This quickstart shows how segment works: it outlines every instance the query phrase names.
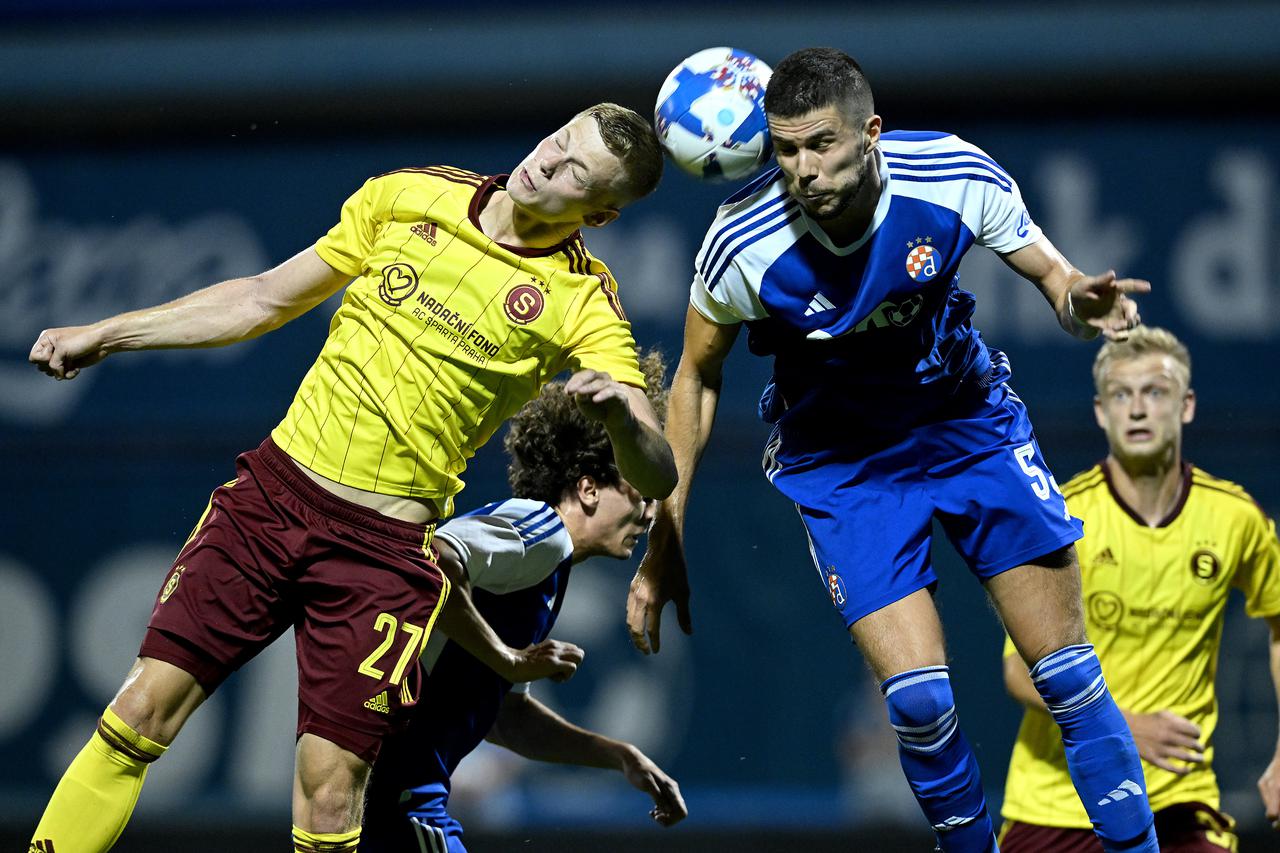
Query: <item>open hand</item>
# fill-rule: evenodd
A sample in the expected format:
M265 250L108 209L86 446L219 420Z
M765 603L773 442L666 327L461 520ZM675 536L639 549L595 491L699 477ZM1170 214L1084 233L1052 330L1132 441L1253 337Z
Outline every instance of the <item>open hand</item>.
M1266 816L1274 829L1280 829L1280 755L1276 755L1271 761L1258 781L1257 785L1264 805Z
M630 585L627 603L627 626L634 646L644 654L657 653L660 648L660 628L662 612L668 600L675 603L678 623L685 634L693 634L689 605L690 591L687 578L687 568L682 549L676 538L670 534L668 524L659 522L650 533L648 548Z
M1096 276L1087 276L1073 283L1070 293L1071 305L1079 321L1101 332L1110 339L1122 340L1141 321L1137 305L1129 295L1150 292L1151 286L1148 281L1137 279L1118 279L1113 270Z
M1158 767L1178 775L1185 775L1195 767L1204 763L1204 747L1199 740L1201 733L1200 727L1189 720L1167 709L1154 713L1125 713L1141 758Z

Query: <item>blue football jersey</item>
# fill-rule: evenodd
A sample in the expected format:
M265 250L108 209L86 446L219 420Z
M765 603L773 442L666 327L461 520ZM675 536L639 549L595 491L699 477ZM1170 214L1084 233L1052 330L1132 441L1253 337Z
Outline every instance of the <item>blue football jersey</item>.
M1005 254L1036 242L1043 234L1031 220L1014 179L979 148L947 133L901 131L884 133L874 157L884 188L866 234L850 245L837 247L787 192L779 169L771 169L722 204L697 256L690 303L706 318L720 324L746 322L751 352L774 357L774 377L761 399L761 414L768 421L809 429L903 426L926 418L967 381L982 382L991 368L991 356L971 322L975 298L959 286L958 266L965 252L976 243Z
M494 724L507 692L528 687L510 684L448 639L434 633L422 657L427 673L421 700L406 731L385 741L371 783L363 849L399 849L389 842L409 830L406 812L440 826L456 823L447 813L451 776L461 759L478 746ZM492 503L447 522L435 535L453 546L467 567L475 607L506 644L517 649L546 639L560 610L572 563L573 542L555 510L542 501L514 499Z

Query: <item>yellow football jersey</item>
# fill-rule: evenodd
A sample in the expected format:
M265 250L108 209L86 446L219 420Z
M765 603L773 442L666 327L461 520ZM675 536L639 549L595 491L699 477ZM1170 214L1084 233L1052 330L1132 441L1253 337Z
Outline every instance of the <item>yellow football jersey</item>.
M487 177L444 166L398 171L371 179L344 204L340 221L314 248L331 267L354 276L330 325L329 337L271 438L301 465L339 483L377 493L434 499L445 516L463 485L460 475L473 453L551 378L567 368L607 371L615 380L644 388L629 324L622 312L614 279L606 267L587 252L580 233L549 249L526 249L499 244L484 235L477 218L491 192L505 185L505 176Z
M1206 762L1182 777L1143 762L1152 810L1195 800L1219 808L1219 792L1213 768L1213 733L1219 718L1214 683L1228 593L1233 587L1242 591L1250 617L1280 615L1280 549L1274 524L1240 486L1184 465L1181 502L1159 526L1149 527L1112 491L1105 462L1072 479L1062 490L1072 514L1084 520L1084 537L1077 544L1082 573L1087 635L1096 648L1112 696L1121 708L1146 714L1168 709L1200 726ZM1091 825L1069 777L1058 727L1046 711L1026 711L1010 761L1002 814L1007 819L1045 826L1087 828ZM1017 654L1006 637L1005 655Z

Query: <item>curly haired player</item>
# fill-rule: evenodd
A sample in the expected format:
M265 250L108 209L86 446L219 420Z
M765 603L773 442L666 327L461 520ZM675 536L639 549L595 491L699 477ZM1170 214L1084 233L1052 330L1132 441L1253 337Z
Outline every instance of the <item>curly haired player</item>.
M572 566L593 556L628 558L653 517L654 501L646 499L618 472L608 435L598 423L588 420L559 383L552 383L514 417L504 443L511 458L509 476L512 498L486 505L442 525L435 539L442 566L449 566L465 583L481 616L498 632L500 642L516 648L543 640L551 630L563 602ZM630 783L653 798L652 818L669 827L687 814L677 783L634 746L572 725L530 695L527 684L514 686L438 634L429 643L423 660L433 701L418 708L407 731L389 740L374 768L362 844L366 853L419 850L423 853L465 853L460 823L447 812L451 777L459 762L485 738L532 759L620 770ZM665 409L664 368L659 354L642 356L641 363L653 408L661 419Z

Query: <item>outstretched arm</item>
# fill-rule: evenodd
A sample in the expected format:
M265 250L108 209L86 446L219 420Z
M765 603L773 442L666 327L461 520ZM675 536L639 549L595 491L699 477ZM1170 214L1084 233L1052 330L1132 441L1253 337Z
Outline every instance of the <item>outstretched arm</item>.
M1259 791L1262 798L1267 818L1275 829L1280 829L1280 737L1278 737L1274 755L1258 782ZM1277 699L1277 708L1280 709L1280 615L1266 619L1270 629L1269 658L1271 675Z
M635 746L573 725L526 693L512 693L506 696L498 717L487 739L529 759L542 761L619 770L635 788L649 795L654 803L649 816L664 826L671 826L688 815L677 783Z
M1082 339L1091 339L1101 333L1110 338L1122 339L1140 320L1136 303L1130 298L1131 294L1150 292L1150 282L1137 279L1118 279L1113 271L1090 277L1074 267L1046 237L1037 242L1000 257L1014 270L1037 286L1054 309L1060 325L1069 333Z
M117 315L86 326L56 328L42 331L28 357L41 371L57 379L73 379L79 371L118 351L147 349L216 347L250 339L285 324L321 302L344 286L351 277L330 267L311 247L278 266L258 275L221 282L159 306Z
M590 419L603 422L608 433L620 474L646 497L660 499L670 494L676 483L676 468L671 449L645 392L639 388L614 381L609 374L592 370L580 370L565 385L565 392L574 397L580 409Z
M659 506L644 557L630 587L627 606L627 624L634 645L645 654L659 651L661 613L667 601L675 602L678 621L685 634L692 633L688 601L689 593L683 550L683 525L694 472L710 438L722 382L723 364L738 334L740 324L722 325L711 322L690 306L687 315L682 356L674 376L668 402L666 435L673 451L678 478L674 492Z
M437 565L450 581L452 589L438 617L436 627L466 651L506 680L515 683L550 677L558 682L571 678L584 658L584 650L573 644L549 639L521 650L509 648L478 611L471 600L466 569L456 551L442 538L434 543Z

